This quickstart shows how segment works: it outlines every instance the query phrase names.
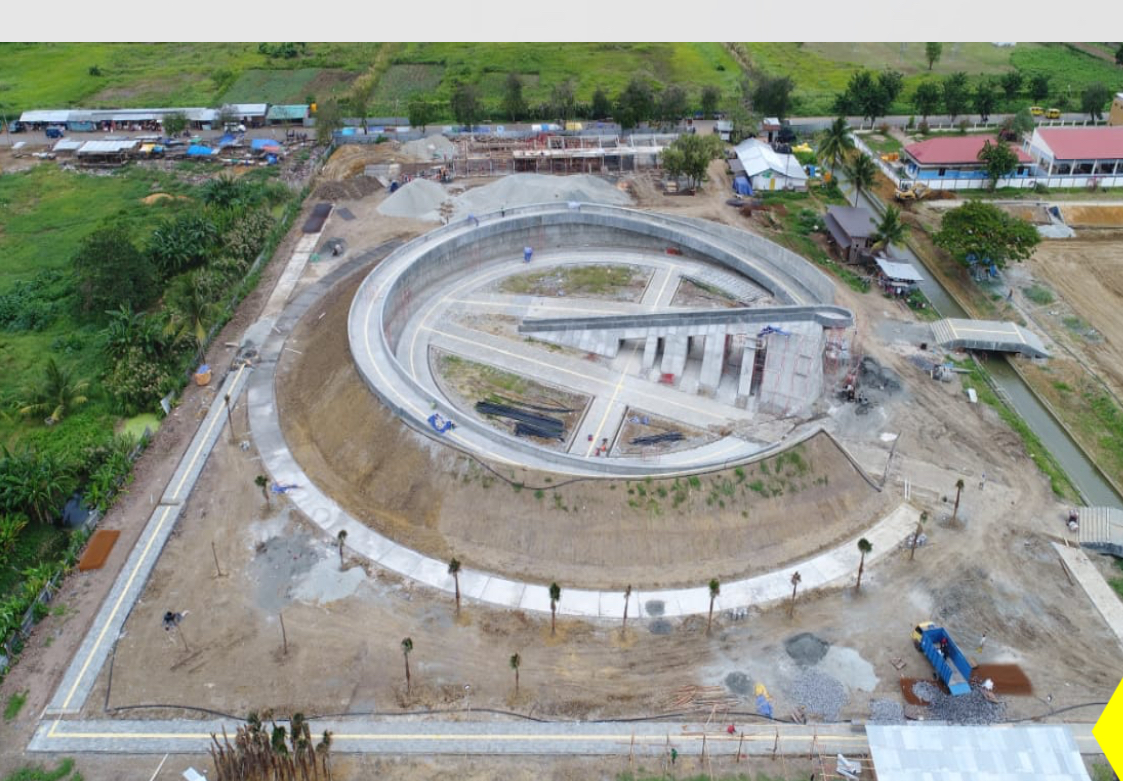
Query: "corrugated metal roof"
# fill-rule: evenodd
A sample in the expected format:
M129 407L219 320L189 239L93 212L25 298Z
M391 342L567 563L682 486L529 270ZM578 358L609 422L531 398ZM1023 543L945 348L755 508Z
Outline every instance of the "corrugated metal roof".
M914 266L908 263L895 262L878 258L876 261L878 268L890 278L892 279L908 281L922 281L923 277L919 273Z
M830 206L827 214L833 217L850 238L867 238L877 229L871 212L863 207L837 206Z
M990 135L974 135L972 136L953 136L933 138L906 146L904 151L921 165L981 165L977 156L988 140L992 145L998 143L998 138ZM1020 163L1033 162L1033 158L1019 147L1008 145L1011 150L1015 152Z
M137 146L138 142L136 139L122 139L118 140L104 140L86 141L77 151L77 155L111 154L129 150Z
M21 113L20 121L34 123L64 123L69 120L70 110L32 110Z
M264 116L268 109L268 103L235 103L223 105L223 110L239 117L249 117Z
M1076 743L1067 727L1050 725L977 727L930 725L867 725L866 731L878 781L916 781L920 779L937 779L947 781L1090 781Z
M756 139L747 139L737 146L735 150L748 176L755 176L770 170L781 174L791 179L802 180L809 179L807 174L794 156L778 154L766 143Z
M266 115L267 119L282 119L293 120L305 118L308 115L309 105L294 105L274 105L269 108Z
M65 138L58 141L52 148L54 152L74 151L81 147L86 142L76 139Z
M1047 144L1056 160L1106 160L1123 159L1123 126L1110 127L1040 128L1036 131L1040 138Z

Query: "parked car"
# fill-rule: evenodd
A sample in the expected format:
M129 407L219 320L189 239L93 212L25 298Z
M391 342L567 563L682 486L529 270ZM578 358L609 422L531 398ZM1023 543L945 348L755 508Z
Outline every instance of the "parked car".
M1061 119L1061 111L1057 108L1049 108L1045 114L1046 118L1051 119Z
M55 139L62 138L64 134L62 128L56 127L47 127L45 131L47 139Z
M1031 116L1044 116L1044 109L1039 106L1031 106L1029 109Z

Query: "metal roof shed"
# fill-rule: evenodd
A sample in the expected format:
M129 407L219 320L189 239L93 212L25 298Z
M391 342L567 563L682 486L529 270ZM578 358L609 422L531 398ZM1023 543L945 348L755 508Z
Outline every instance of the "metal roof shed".
M23 112L20 117L20 122L31 123L39 123L62 124L67 122L71 113L70 110L33 110Z
M867 725L866 732L878 781L915 781L931 779L942 781L1090 781L1077 745L1068 727L1062 725L1002 726L951 726L926 724L922 725Z
M296 122L303 121L308 115L309 105L294 105L276 105L270 106L266 115L267 121L274 122Z
M923 278L913 265L907 263L895 262L878 258L876 261L878 267L886 277L890 279L911 282L916 282L923 281Z

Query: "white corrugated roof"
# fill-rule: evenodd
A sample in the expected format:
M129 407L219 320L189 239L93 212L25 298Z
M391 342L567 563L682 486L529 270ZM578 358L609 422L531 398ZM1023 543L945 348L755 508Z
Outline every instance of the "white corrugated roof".
M908 263L895 262L879 258L876 261L878 268L889 277L895 279L909 281L922 281L923 277L919 273L914 266Z
M232 104L227 104L222 108L231 113L240 116L264 116L268 108L268 103L236 103Z
M132 149L139 143L136 139L124 139L120 140L109 140L87 141L77 150L77 155L92 154L110 154Z
M746 139L734 149L748 176L755 176L770 170L792 179L801 180L807 180L808 176L794 155L779 154L772 150L770 145L757 139Z
M915 781L919 779L938 779L942 781L1090 781L1078 748L1069 728L1062 725L1001 726L888 725L867 725L866 731L878 781Z
M70 110L32 110L21 113L20 121L24 122L39 123L64 123L69 120Z
M78 139L65 138L58 141L53 147L53 151L57 152L64 151L74 151L81 147L86 142Z

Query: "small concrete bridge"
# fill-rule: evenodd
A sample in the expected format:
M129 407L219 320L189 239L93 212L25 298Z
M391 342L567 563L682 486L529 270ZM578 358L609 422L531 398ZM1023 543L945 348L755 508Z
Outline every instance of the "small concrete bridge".
M1048 358L1050 355L1040 338L1035 334L1012 322L975 320L950 318L932 322L931 328L935 342L948 349L980 350L1001 352L1018 353L1033 358Z
M1111 507L1085 507L1080 510L1079 519L1079 542L1084 547L1123 558L1123 510Z

